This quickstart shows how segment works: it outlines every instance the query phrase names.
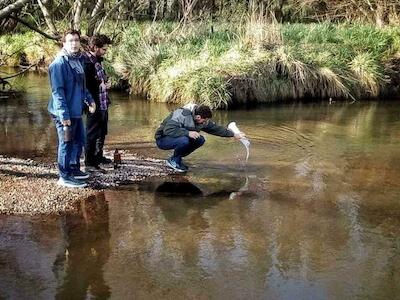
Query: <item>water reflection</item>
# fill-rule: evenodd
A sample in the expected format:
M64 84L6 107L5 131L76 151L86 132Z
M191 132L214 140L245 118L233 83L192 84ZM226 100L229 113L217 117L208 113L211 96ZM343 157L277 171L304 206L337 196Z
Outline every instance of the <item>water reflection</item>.
M0 216L0 295L6 299L85 299L89 298L104 299L110 297L110 290L104 280L103 273L103 268L108 259L110 250L109 243L110 234L108 230L108 207L103 193L86 200L82 200L80 211L74 215L56 216L23 217L11 216Z
M103 268L108 259L110 251L109 240L110 239L109 226L108 206L103 193L89 198L81 202L81 213L68 215L62 217L62 223L61 227L65 243L65 251L57 256L53 269L58 283L55 299L107 299L111 295L110 290L103 277Z
M365 227L364 221L358 219L353 209L336 210L333 204L329 214L300 207L294 203L281 202L276 199L268 201L262 199L225 201L218 199L202 198L202 201L178 196L174 198L137 191L112 194L111 210L118 220L111 221L111 246L118 251L112 252L106 271L106 276L116 291L115 297L176 297L180 299L193 296L202 297L231 297L235 299L250 295L254 298L275 297L281 299L292 299L298 295L302 298L323 299L335 299L348 298L357 291L358 280L364 287L366 282L383 282L393 276L384 270L391 267L383 260L374 257L374 253L390 249L394 244L390 241L373 245L369 242L370 252L359 252L364 248L365 238L370 236L359 229ZM381 261L380 274L371 275L368 263L372 259ZM381 290L380 296L390 295L399 288L393 285L389 291ZM124 281L132 282L133 286L123 285ZM356 279L352 277L354 273L358 274Z

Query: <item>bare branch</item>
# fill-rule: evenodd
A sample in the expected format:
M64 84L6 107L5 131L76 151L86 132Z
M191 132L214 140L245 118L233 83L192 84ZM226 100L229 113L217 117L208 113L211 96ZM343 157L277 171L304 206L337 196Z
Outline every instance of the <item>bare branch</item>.
M29 28L34 31L37 32L45 37L49 39L55 40L59 40L60 37L57 35L50 35L37 28L33 26L27 22L17 17L11 16L9 17L15 20Z
M103 8L104 4L104 0L98 0L96 3L96 4L91 14L91 17L95 17L100 11Z
M8 0L7 0L0 0L0 6L6 5L8 1L9 2Z
M108 11L108 12L102 19L99 23L94 32L94 34L98 33L100 30L103 24L111 14L115 12L122 3L126 1L127 0L121 0L117 2L112 9Z
M180 0L181 5L182 9L182 19L184 24L188 21L190 21L191 15L194 8L197 3L197 0Z
M11 4L0 10L0 19L2 19L9 16L12 13L19 10L26 4L31 0L18 0Z
M19 76L20 75L26 72L33 67L37 65L38 64L35 64L31 65L25 68L21 71L15 74L5 77L1 78L4 80Z

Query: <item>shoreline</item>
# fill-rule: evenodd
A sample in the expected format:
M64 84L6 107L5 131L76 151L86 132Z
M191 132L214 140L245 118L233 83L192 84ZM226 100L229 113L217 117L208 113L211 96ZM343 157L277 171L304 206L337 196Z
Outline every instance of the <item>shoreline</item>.
M115 170L112 165L103 165L103 172L91 172L88 181L88 187L79 189L62 187L57 185L58 176L56 163L43 163L30 159L26 159L11 157L0 155L0 214L5 215L19 215L58 214L77 211L81 200L97 195L106 189L115 188L121 185L136 183L150 177L161 177L175 173L165 166L164 160L140 157L140 156L123 151L123 163Z

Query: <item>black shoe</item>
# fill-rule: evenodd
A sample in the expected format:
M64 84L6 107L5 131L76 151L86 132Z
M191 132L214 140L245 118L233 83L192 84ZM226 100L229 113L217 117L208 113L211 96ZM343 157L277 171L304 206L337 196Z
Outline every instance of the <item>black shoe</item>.
M102 169L99 165L85 165L85 171L88 172L97 172L106 173L106 170Z
M108 158L103 156L103 157L100 158L100 163L105 164L111 164L113 161L112 160Z

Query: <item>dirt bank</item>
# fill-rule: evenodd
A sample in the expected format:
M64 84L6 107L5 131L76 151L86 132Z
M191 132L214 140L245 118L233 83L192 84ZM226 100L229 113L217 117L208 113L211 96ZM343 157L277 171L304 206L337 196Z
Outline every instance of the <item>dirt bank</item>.
M172 172L165 165L163 160L144 158L128 153L123 153L123 162L118 169L114 169L112 165L105 165L102 172L97 171L92 173L88 181L89 187L82 189L77 189L61 187L56 184L58 179L56 163L48 164L26 159L15 158L0 156L0 214L50 214L66 212L75 210L79 201L83 198L99 193L102 189L115 187L124 184L136 182L152 176L165 176Z

